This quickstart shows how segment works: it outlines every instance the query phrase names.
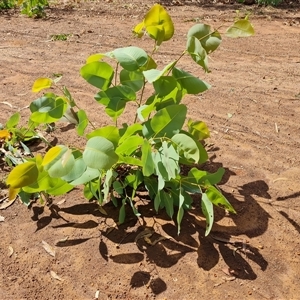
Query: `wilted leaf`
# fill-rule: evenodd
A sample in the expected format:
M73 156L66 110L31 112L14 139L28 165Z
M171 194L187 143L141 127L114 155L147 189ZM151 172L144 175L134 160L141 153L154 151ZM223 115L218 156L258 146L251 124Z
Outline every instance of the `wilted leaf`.
M54 247L50 246L47 242L43 241L42 242L43 247L47 253L54 257L55 257L55 251Z
M54 272L55 271L50 270L50 274L52 278L57 279L55 280L63 281L63 279Z

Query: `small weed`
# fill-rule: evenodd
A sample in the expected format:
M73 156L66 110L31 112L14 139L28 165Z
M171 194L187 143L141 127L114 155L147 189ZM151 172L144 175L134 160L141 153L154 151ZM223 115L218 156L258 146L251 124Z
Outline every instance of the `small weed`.
M67 41L70 36L73 36L70 34L57 34L55 35L51 35L51 40L54 41Z

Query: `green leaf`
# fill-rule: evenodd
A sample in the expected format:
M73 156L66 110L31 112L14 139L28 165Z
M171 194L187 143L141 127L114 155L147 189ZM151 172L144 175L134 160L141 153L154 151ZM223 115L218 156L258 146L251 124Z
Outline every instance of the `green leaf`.
M119 211L119 224L120 224L124 223L126 215L125 206L125 202L123 199L123 203Z
M136 100L136 94L129 86L119 85L107 89L106 91L100 91L97 95L96 93L95 99L101 104L105 105L105 106L109 105L110 101L115 100L115 101L119 100L123 100L127 102Z
M108 197L112 183L115 178L114 177L114 173L112 169L110 169L106 172L105 177L105 179L103 183L103 190L102 188L103 196L103 201L105 204L108 200ZM102 203L103 202L99 203L102 204Z
M188 94L196 94L201 93L207 90L211 87L208 83L197 78L185 71L181 69L174 67L173 70L173 75L175 78L179 83L183 89L185 89Z
M115 50L111 52L112 56L118 61L123 68L129 71L135 71L146 64L148 60L148 56L146 52L142 49L134 46L130 46L130 47L121 48L115 49Z
M207 54L208 54L216 50L222 41L221 36L218 31L211 31L211 27L209 25L203 24L197 24L193 26L192 26L188 32L188 36L187 34L188 39L193 36L194 37L199 40L202 46L205 50Z
M89 139L93 137L98 136L105 138L113 143L115 148L116 148L120 139L119 131L117 127L115 126L109 125L97 129L88 134L87 133L87 138Z
M79 178L83 175L86 170L87 167L82 157L80 157L76 159L73 167L71 171L66 175L62 177L62 179L68 182L74 181L75 180Z
M157 213L158 211L161 203L161 199L160 192L162 191L159 191L156 195L154 199L154 208Z
M110 116L113 120L115 123L116 121L121 114L122 114L124 110L126 105L126 101L119 99L111 99L108 104L106 108L105 107L105 111L109 117Z
M18 125L20 118L20 113L18 112L14 114L13 114L6 123L5 126L5 128L9 129L12 128L16 127Z
M87 126L89 121L86 114L84 110L79 110L77 113L77 115L79 122L77 126L77 132L79 136L83 136L85 130Z
M123 128L120 128L119 133L120 137L119 142L119 144L121 144L128 138L133 135L141 133L142 129L142 125L138 123L135 123L129 126L127 124L123 124Z
M155 196L158 190L158 183L156 179L152 177L144 177L144 181L145 187L147 190L151 199L155 198Z
M46 94L46 95L34 101L30 104L30 109L32 113L30 117L31 120L39 124L44 123L49 123L54 122L58 120L63 117L64 113L67 109L67 105L66 100L65 102L63 98L55 98L55 95L51 94Z
M143 176L141 172L142 171L136 170L135 173L127 175L125 178L125 184L131 187L135 190L137 189L139 185L143 182Z
M150 121L150 126L154 133L154 137L171 137L175 134L179 132L183 125L185 121L187 111L187 107L182 104L178 105L171 105L164 108L158 111L153 117Z
M23 204L24 204L28 207L29 206L31 202L31 198L32 194L31 193L27 193L22 190L21 190L18 194Z
M143 142L142 149L142 156L141 158L143 167L142 171L144 176L151 176L154 172L155 166L152 157L152 149L150 144L148 140L145 139Z
M83 66L80 71L81 76L89 83L94 86L100 89L105 90L109 87L112 81L114 75L114 71L112 67L108 64L105 62L94 61Z
M74 186L75 186L79 185L84 184L100 176L100 171L96 169L88 167L87 167L83 174L78 178L69 183Z
M51 182L55 185L53 187L46 190L47 193L54 196L63 195L70 191L74 188L74 186L66 182L60 178L56 178Z
M162 97L167 95L171 93L176 87L177 89L177 83L173 76L161 76L159 79L152 83L158 97Z
M192 138L185 134L181 133L174 135L171 139L176 145L179 153L184 156L184 158L193 163L198 163L200 158L199 148L198 147L196 142Z
M108 56L104 53L95 53L97 54L93 54L89 56L86 60L86 64L91 63L93 62L102 60L103 57Z
M113 183L113 187L114 191L120 195L123 195L124 191L124 187L123 186L120 182L121 181L114 181Z
M114 146L112 142L105 138L101 137L92 137L87 143L85 149L83 153L83 158L85 162L88 167L100 170L104 169L105 170L109 169L118 161L118 157L114 150Z
M163 190L159 192L160 194L161 201L163 202L164 206L169 217L172 218L174 213L173 200L172 196L168 193L165 191Z
M181 223L184 213L183 205L184 203L184 197L180 191L179 196L179 202L177 216L177 220L178 236L180 233L181 227Z
M188 38L187 43L187 50L190 55L195 62L199 65L207 72L209 72L208 65L208 60L207 53L203 47L202 46L199 40L193 36L192 36Z
M119 142L119 146L115 150L118 155L127 156L131 155L136 151L140 148L144 141L142 137L137 135L136 135L128 137L126 140L125 139L121 145Z
M174 148L172 144L169 144L165 141L163 141L162 146L158 151L152 152L152 158L155 166L156 174L161 176L165 181L168 181L173 178L176 178L177 174L179 174L180 170L179 163L179 156L177 152Z
M233 38L254 36L255 31L254 33L254 29L252 25L247 19L242 19L244 20L239 20L237 21L231 26L226 30L226 36Z
M143 75L144 75L146 80L150 83L152 83L159 79L160 77L165 75L167 73L176 65L177 61L173 61L167 65L162 71L160 71L156 69L152 69L144 71L143 70Z
M204 215L206 219L206 227L205 236L207 236L210 232L211 231L214 220L214 214L213 205L206 194L207 193L203 193L202 195L201 208Z
M24 163L23 163L16 166L10 173L7 178L6 183L8 185L12 188L15 189L24 187L33 183L38 177L39 172L35 162L33 161L29 161Z
M220 192L213 186L209 186L206 190L206 192L205 192L209 200L215 205L223 208L233 213L237 213L227 199L223 196L221 192Z
M125 156L119 155L119 159L118 163L126 164L131 165L137 167L141 167L143 166L141 160L135 157L129 156Z
M196 140L200 141L210 137L210 133L206 123L205 123L201 121L192 121L191 118L188 122L188 131Z
M137 92L138 91L143 87L144 83L144 77L141 71L130 71L123 69L122 69L120 73L120 81L122 85L130 87L133 91Z

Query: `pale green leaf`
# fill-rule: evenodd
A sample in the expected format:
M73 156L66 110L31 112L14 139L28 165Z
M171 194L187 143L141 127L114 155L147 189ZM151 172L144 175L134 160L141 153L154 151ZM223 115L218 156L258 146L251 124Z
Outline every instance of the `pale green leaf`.
M86 114L84 110L80 110L77 112L78 122L78 123L76 127L77 128L77 132L79 136L83 136L85 130L89 122L89 121Z
M20 113L18 112L14 114L13 114L6 123L5 126L5 128L9 128L8 129L16 127L18 125L20 118Z
M131 155L133 153L139 149L143 143L143 139L142 137L137 135L134 135L129 137L121 143L119 143L119 145L115 150L118 155L127 156Z
M118 160L118 156L115 152L113 143L107 139L102 137L92 137L87 143L85 149L83 153L83 158L85 162L88 167L100 170L107 170L111 168Z
M112 142L113 143L115 148L116 148L120 139L119 131L117 127L112 125L107 125L109 126L104 126L93 131L88 134L87 133L87 138L89 139L96 136L100 136L105 138Z
M253 36L255 32L254 33L254 29L252 25L247 19L242 19L244 20L239 20L235 22L234 23L234 24L227 29L226 34L227 36L232 38L245 37Z
M152 151L151 146L148 140L145 139L143 142L142 149L142 155L141 159L142 161L143 167L142 171L144 176L151 176L154 172L155 167L154 164L152 157Z

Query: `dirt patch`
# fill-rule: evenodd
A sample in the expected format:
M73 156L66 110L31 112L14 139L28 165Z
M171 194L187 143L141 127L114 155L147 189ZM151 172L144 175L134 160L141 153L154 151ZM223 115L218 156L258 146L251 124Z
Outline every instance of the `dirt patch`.
M30 210L18 202L0 213L5 219L1 226L0 254L1 260L0 299L93 299L99 290L99 299L221 299L297 299L300 255L299 238L300 163L299 159L300 143L300 105L299 8L295 5L290 9L245 7L252 12L251 18L257 34L252 38L232 40L225 38L219 50L212 55L210 65L212 72L205 75L188 57L180 62L185 68L212 84L213 88L204 95L186 97L190 117L205 120L211 131L209 146L210 160L206 167L212 170L222 166L227 170L224 180L220 187L238 212L237 216L228 216L221 210L216 210L216 222L211 236L204 238L205 222L197 206L183 218L182 232L178 237L176 226L162 213L153 218L149 216L149 205L141 208L147 227L154 226L155 232L151 237L152 242L161 237L166 238L151 246L136 237L146 229L132 215L123 226L114 229L117 213L109 204L106 209L112 217L105 218L93 203L86 203L79 190L68 194L63 203L58 204L63 198L55 199L51 207L41 207L34 205ZM35 78L63 72L63 84L67 86L77 101L96 125L106 124L107 120L93 99L94 92L79 75L79 69L90 54L136 44L151 51L152 45L148 39L136 41L131 34L131 29L143 16L153 2L99 2L76 4L73 9L53 8L48 13L49 17L44 20L36 20L9 13L0 15L0 71L0 102L10 102L13 108L1 103L1 123L18 109L26 121L29 114L26 106L36 97L29 91ZM163 44L156 58L162 66L174 59L184 48L186 31L198 20L216 27L233 19L237 8L244 14L245 8L231 4L199 5L191 2L167 7L175 25L175 36L170 42ZM46 138L73 145L79 145L84 142L62 123ZM51 34L72 34L67 41L51 41ZM55 258L44 250L42 240L55 248ZM124 115L124 122L133 115L128 110ZM55 280L53 271L60 277ZM8 173L2 170L2 178Z

